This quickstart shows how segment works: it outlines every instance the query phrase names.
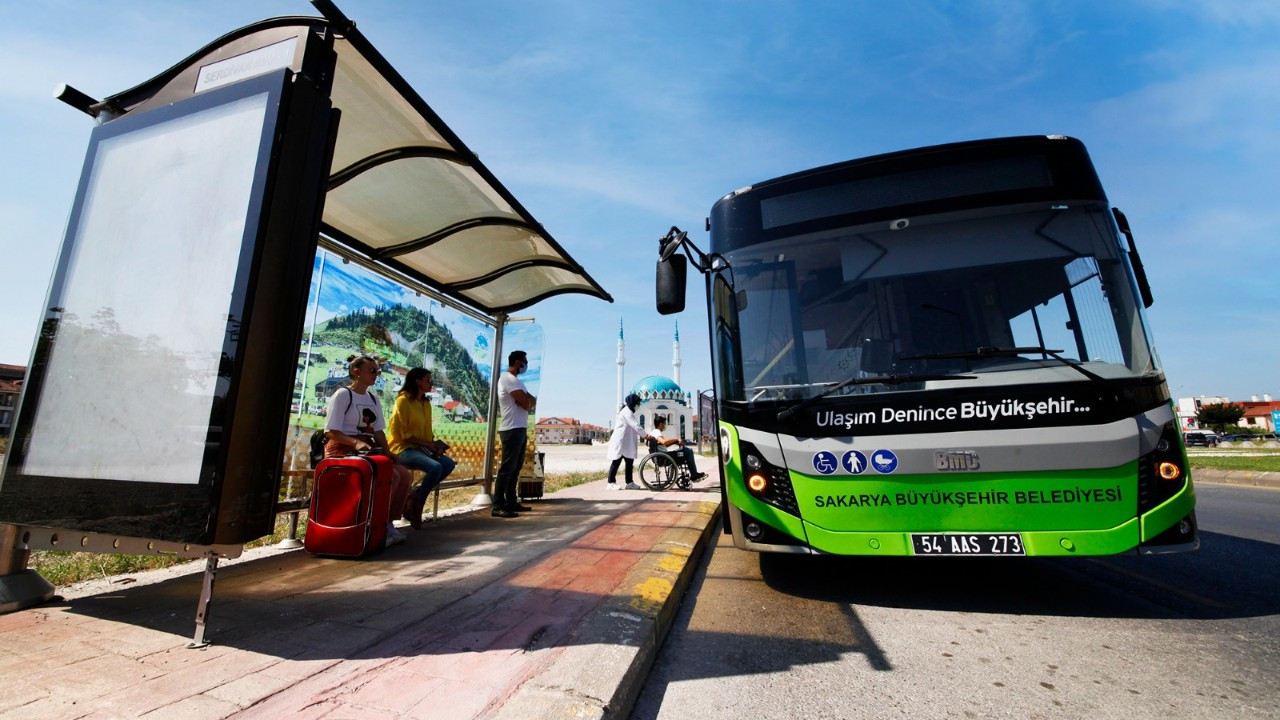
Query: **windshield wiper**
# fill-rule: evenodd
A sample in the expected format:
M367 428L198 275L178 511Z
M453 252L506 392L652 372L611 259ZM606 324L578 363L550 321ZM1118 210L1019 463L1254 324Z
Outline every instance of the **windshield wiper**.
M778 413L776 420L785 420L822 399L846 387L858 385L878 384L895 385L916 382L943 380L960 380L977 379L977 376L970 375L911 373L860 377L854 376L832 386L822 392Z
M1092 381L1106 385L1108 381L1084 367L1078 361L1064 357L1059 353L1063 351L1050 349L1040 346L1014 347L997 347L981 346L970 351L930 354L902 357L898 360L932 360L955 359L980 359L996 357L1006 357L1037 353L1049 356L1076 370Z

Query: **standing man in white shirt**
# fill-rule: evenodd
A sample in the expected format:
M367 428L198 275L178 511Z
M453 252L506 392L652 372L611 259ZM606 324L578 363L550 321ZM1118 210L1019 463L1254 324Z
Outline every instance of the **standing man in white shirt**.
M518 503L517 486L519 472L524 462L527 438L528 415L535 408L536 400L517 377L528 369L527 353L517 349L508 355L509 369L499 378L498 391L501 420L499 431L502 447L502 456L495 483L492 513L494 517L508 518L517 517L517 511L527 511L532 509Z

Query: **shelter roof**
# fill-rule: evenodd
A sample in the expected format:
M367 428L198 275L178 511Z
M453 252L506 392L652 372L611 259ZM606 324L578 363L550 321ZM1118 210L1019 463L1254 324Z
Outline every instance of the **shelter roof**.
M202 68L267 48L294 53L292 63L259 63L263 73L284 66L301 73L305 41L315 33L332 39L336 62L330 95L334 107L341 111L322 218L323 245L390 276L426 286L490 315L517 311L558 293L582 293L612 302L612 298L531 215L354 26L330 2L316 2L327 18L291 17L264 20L221 37L159 76L93 106L122 113L165 105L191 93ZM291 37L297 49L288 50Z

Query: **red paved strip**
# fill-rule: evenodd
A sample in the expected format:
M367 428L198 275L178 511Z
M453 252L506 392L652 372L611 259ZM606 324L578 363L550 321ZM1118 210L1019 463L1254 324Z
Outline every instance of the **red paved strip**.
M382 718L388 713L406 717L458 718L475 717L500 705L529 678L538 674L562 652L561 643L572 642L572 632L585 616L616 593L630 595L632 587L623 586L634 566L648 555L662 534L681 521L683 503L645 502L588 532L567 547L552 553L367 650L361 658L340 663L242 712L244 716Z

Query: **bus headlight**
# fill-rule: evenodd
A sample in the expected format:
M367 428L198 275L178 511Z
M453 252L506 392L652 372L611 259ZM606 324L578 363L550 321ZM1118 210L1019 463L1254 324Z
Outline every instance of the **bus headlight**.
M1189 477L1185 463L1181 435L1175 423L1172 421L1165 423L1160 436L1151 451L1139 459L1138 486L1138 512L1140 516L1172 497L1184 487Z
M746 490L752 497L797 517L801 516L789 474L786 468L772 463L766 457L754 444L739 440L738 451L742 459L742 482Z

